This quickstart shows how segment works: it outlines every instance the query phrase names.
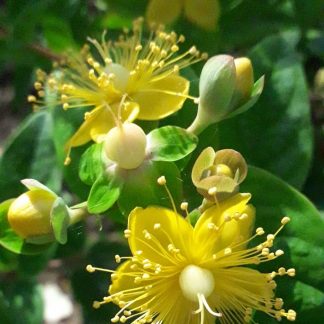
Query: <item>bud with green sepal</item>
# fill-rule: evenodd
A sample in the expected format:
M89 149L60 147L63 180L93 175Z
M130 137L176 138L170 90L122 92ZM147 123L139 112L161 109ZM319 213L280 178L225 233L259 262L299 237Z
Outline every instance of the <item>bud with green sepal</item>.
M240 153L231 149L225 149L215 152L210 146L201 152L194 165L192 171L192 180L198 191L201 194L209 201L213 203L222 201L236 194L239 190L239 186L245 178L247 174L247 166L246 162Z
M29 190L13 200L9 207L7 214L8 221L12 230L20 237L29 243L36 244L45 244L56 241L64 245L67 240L67 227L80 220L85 216L85 212L84 208L69 208L64 202L62 198L58 196L47 187L36 180L32 179L25 179L21 181Z
M250 60L244 57L235 59L231 56L227 55L218 55L209 59L204 66L201 73L199 85L199 91L200 95L197 115L194 121L187 130L197 135L210 125L235 116L246 111L255 104L262 92L264 84L264 77L262 77L254 83L253 68Z

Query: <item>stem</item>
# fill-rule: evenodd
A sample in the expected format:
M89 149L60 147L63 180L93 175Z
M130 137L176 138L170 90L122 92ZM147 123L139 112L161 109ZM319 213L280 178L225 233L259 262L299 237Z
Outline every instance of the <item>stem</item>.
M200 118L198 118L198 114L195 119L191 125L187 128L187 131L196 135L197 136L205 130L210 124L204 123L201 122Z
M83 220L84 219L88 216L89 216L89 214L87 210L87 206L75 209L69 208L70 220L70 225L71 225Z

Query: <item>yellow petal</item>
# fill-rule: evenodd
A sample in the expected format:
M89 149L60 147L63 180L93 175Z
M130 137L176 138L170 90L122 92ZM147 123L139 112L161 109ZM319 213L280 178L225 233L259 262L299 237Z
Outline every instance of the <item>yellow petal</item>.
M140 109L138 119L145 120L158 120L168 116L181 108L186 99L185 95L187 95L189 90L189 81L180 76L174 74L159 80L150 82L148 86L144 89L140 90L133 95L132 99L139 104Z
M156 23L169 24L176 20L180 14L181 13L182 5L183 0L174 0L170 1L162 0L151 0L148 5L147 8L146 14L147 20L149 23Z
M185 4L184 8L186 17L193 23L204 29L209 30L215 30L220 14L220 5L218 0L185 0Z
M194 241L199 243L199 251L197 248L197 253L204 253L208 250L210 255L229 247L244 241L250 236L255 217L254 208L250 205L246 205L252 196L249 194L237 194L237 195L207 209L201 216L196 224L194 231ZM242 214L246 213L248 217L239 221L233 220L224 223L225 217L233 217L237 213ZM217 231L209 225L213 224L221 229ZM240 249L244 248L243 244Z
M182 255L190 259L189 249L192 243L192 238L193 228L185 219L171 210L159 207L149 207L145 209L141 208L135 208L129 215L128 227L131 231L131 235L129 239L129 244L133 254L141 253L146 258L162 265L168 264L173 264L175 258L171 251L169 252L170 245L179 250ZM152 237L152 239L145 238L145 233L149 233Z
M195 186L198 187L204 171L213 165L213 164L215 157L215 153L213 148L212 147L208 147L202 151L196 161L193 167L192 172L192 180Z

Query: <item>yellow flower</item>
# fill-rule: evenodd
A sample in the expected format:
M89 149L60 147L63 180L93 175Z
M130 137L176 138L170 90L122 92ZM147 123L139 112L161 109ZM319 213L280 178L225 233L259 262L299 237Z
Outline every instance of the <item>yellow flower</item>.
M220 6L218 0L175 0L171 1L159 0L151 0L148 5L146 15L149 22L156 23L168 24L174 22L180 15L182 10L184 10L184 14L188 20L202 28L208 30L214 30L220 15Z
M168 324L215 323L215 317L222 323L238 323L249 322L253 310L262 311L279 320L283 317L293 321L296 315L295 311L282 309L283 300L274 297L275 281L276 275L295 276L295 270L282 268L269 274L245 267L249 265L254 265L272 260L283 254L283 250L271 251L274 239L278 233L289 220L288 216L282 219L281 226L276 233L267 235L263 243L248 248L248 243L256 237L265 234L261 227L251 236L255 213L253 207L247 204L251 194L238 194L225 201L208 209L203 213L194 227L189 222L174 211L160 207L135 208L129 215L128 228L125 232L132 254L131 258L116 256L117 263L127 259L115 271L96 268L90 265L86 266L89 272L100 270L111 272L112 283L109 289L109 295L101 301L94 302L95 309L108 302L116 303L121 309L110 321L124 323L129 320L133 323L163 323Z
M102 142L107 132L117 124L118 119L124 121L132 121L136 118L143 120L158 120L168 116L181 108L184 102L188 97L189 81L179 75L179 70L207 57L205 53L201 54L194 46L182 54L177 55L180 43L184 42L184 36L171 33L164 32L162 27L152 31L148 41L142 40L142 18L134 21L132 33L126 32L115 42L102 40L101 45L97 40L89 39L96 51L92 55L89 46L85 46L79 55L73 54L66 58L60 73L54 73L47 78L43 71L38 72L38 80L34 85L40 97L45 96L46 87L58 91L61 96L61 103L64 109L84 107L91 107L91 111L85 113L85 121L72 137L67 144L67 149L85 144L89 141ZM33 96L29 96L29 101L37 103L37 99Z

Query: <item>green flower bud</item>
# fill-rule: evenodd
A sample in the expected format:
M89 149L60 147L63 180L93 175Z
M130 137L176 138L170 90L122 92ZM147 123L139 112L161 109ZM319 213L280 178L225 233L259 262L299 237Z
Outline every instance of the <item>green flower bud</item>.
M245 178L247 174L247 165L241 154L231 149L226 149L215 152L210 146L203 151L201 153L194 164L192 172L192 180L198 191L201 194L208 200L215 202L215 198L219 201L224 200L237 193L239 189L239 185Z
M23 238L27 238L35 236L52 234L53 230L51 224L50 217L52 208L57 196L53 193L49 191L40 189L36 189L27 192L21 195L13 201L8 211L8 221L11 227L17 234Z
M146 146L147 142L145 133L140 127L135 124L131 123L127 123L120 126L115 127L109 131L106 137L104 144L104 148L106 155L109 159L117 164L120 168L127 169L134 169L140 166L144 160L146 156Z
M196 118L192 124L188 129L188 131L198 134L210 125L232 117L247 110L256 102L262 91L263 87L263 76L254 84L253 68L250 60L244 57L235 59L231 56L227 55L218 55L209 59L204 66L201 73L199 87L200 96L199 100L198 111Z

